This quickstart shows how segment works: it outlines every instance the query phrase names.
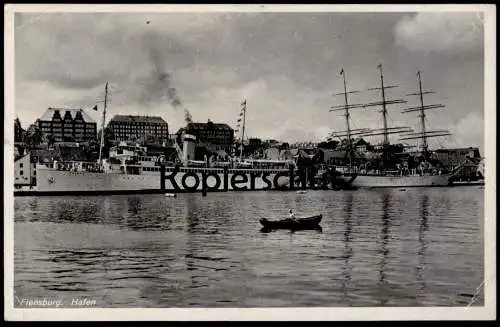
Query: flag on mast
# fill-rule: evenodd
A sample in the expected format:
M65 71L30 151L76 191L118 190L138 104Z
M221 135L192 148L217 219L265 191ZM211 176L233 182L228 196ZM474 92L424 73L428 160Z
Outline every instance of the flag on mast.
M382 64L380 62L377 67L378 68L382 69L380 68L382 68Z
M340 75L343 75L344 73L344 71L343 66L340 72Z
M242 106L246 106L246 98L241 104Z

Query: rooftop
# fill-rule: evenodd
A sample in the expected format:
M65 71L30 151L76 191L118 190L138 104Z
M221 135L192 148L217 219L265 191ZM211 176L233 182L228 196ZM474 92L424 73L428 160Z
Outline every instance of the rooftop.
M433 151L435 152L449 152L462 151L479 150L479 148L477 147L469 147L465 148L449 148L437 149Z
M95 122L83 109L65 108L53 108L49 107L47 110L39 119L43 121L48 121L52 120L53 114L54 116L55 111L59 111L62 120L63 119L67 111L71 114L72 119L75 119L77 113L80 111L85 122L89 122L90 123Z
M123 115L115 115L112 119L111 117L110 123L113 122L139 122L152 123L167 124L165 120L162 118L158 116L143 116Z
M187 129L206 129L209 124L213 124L213 127L219 129L221 129L232 130L232 129L228 124L224 123L214 123L210 121L206 123L199 123L197 122L193 123L188 123L187 125Z

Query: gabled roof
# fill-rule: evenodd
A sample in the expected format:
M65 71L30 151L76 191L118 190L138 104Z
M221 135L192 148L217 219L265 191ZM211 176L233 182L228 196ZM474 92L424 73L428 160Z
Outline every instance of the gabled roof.
M71 114L72 119L76 119L75 118L78 112L80 112L85 122L89 123L93 123L95 122L83 109L59 108L48 108L47 110L39 119L43 121L51 121L53 116L56 111L59 111L62 120L63 119L67 111Z
M158 116L144 116L124 115L115 115L112 119L111 117L110 123L113 122L137 122L166 124L168 123L162 118Z
M31 158L29 157L30 155L29 151L28 153L24 154L25 155L20 155L16 158L15 158L14 162L16 162L26 157ZM16 149L17 151L17 148Z

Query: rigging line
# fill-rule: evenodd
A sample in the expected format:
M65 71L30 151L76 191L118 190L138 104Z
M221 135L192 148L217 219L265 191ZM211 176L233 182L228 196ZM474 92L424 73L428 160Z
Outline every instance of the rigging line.
M358 129L358 128L352 119L351 118L351 123L354 128L354 129Z
M386 115L388 116L390 120L393 125L396 125L395 121L394 121L389 113ZM390 135L389 137L391 137Z

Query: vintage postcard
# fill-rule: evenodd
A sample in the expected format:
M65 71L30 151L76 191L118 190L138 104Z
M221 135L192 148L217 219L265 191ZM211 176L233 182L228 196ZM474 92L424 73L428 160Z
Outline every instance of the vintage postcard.
M4 183L5 320L488 320L496 318L496 77L496 18L494 5L5 5L5 87Z

